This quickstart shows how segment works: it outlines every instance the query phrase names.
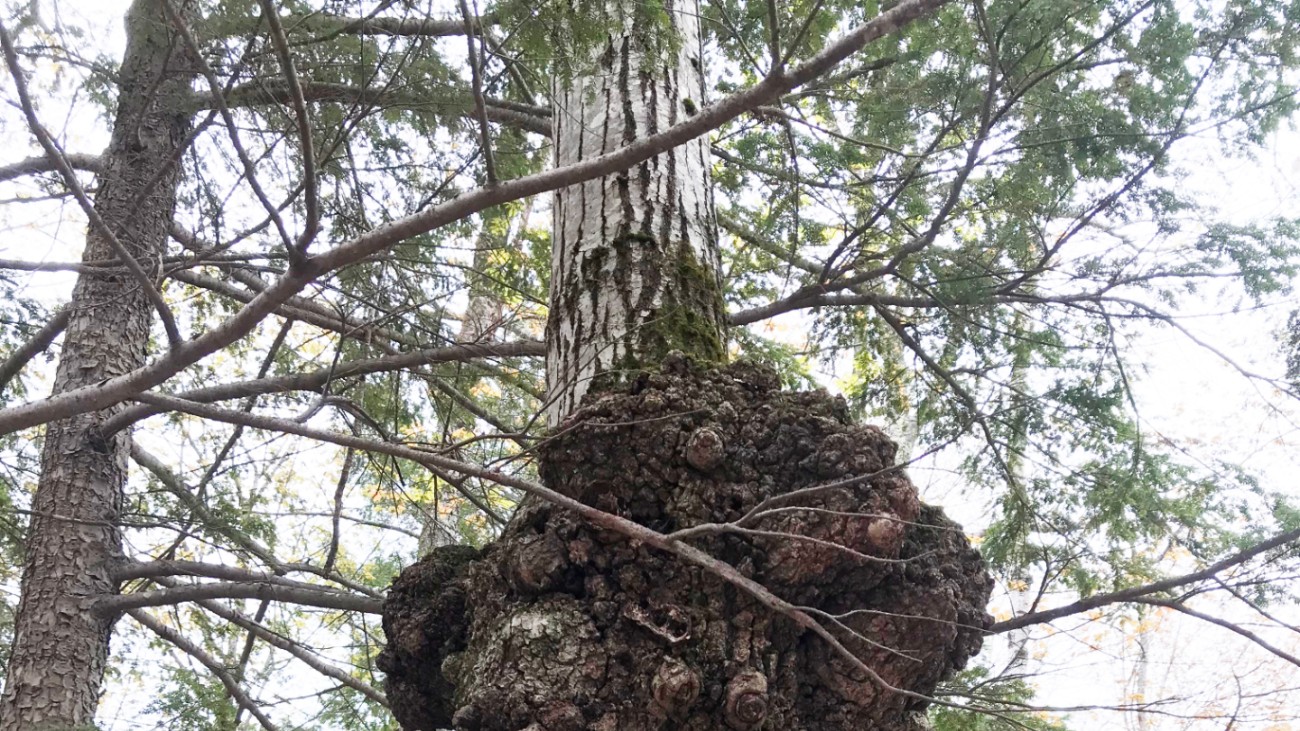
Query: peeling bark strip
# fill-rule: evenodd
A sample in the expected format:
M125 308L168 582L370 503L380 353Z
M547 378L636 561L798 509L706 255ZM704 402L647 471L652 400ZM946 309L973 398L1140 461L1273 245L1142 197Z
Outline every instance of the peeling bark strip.
M707 139L698 137L625 171L562 189L555 196L547 370L551 391L548 418L552 426L575 408L597 377L617 382L622 372L658 362L672 349L702 360L721 361L724 356L724 318L718 244ZM694 114L702 105L704 87L698 1L667 0L660 16L648 4L609 2L603 6L609 27L622 28L597 49L590 68L557 83L553 133L557 169L613 151L664 130Z
M539 452L546 485L574 499L686 541L811 615L876 678L825 641L709 568L637 542L546 502L527 500L500 540L481 553L466 547L443 547L401 573L385 604L384 628L389 644L379 658L392 711L406 731L785 731L922 731L927 697L939 681L976 654L990 619L983 611L993 583L961 530L937 509L920 503L914 485L894 466L895 446L878 428L849 424L844 403L823 392L781 393L775 372L743 363L705 372L670 357L663 370L589 400Z
M113 621L89 610L95 598L118 591L109 569L122 550L118 522L127 470L130 436L124 431L105 440L96 438L97 427L120 406L51 423L45 433L40 484L35 495L15 635L4 694L0 701L0 731L89 727L93 722ZM175 111L188 93L194 66L186 60L163 14L161 0L136 0L127 14L127 46L119 76L120 96L110 145L104 156L95 203L98 213L152 277L164 252L175 205L179 147L189 126L188 115ZM53 389L56 395L139 369L145 361L153 309L140 283L124 272L81 273L72 294L71 311ZM104 232L90 227L83 261L107 261L116 257Z

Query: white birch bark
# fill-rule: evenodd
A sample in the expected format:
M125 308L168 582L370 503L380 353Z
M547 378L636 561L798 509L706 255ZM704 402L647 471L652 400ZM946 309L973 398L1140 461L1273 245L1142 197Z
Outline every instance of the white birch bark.
M702 136L623 172L559 190L555 196L550 311L547 332L548 421L554 426L573 410L598 377L618 378L620 373L653 364L672 348L705 360L721 360L724 354L720 264L707 140ZM643 27L653 21L636 4L611 1L604 7L614 32L594 52L593 67L556 82L554 123L555 164L561 167L603 154L674 125L699 109L704 95L698 0L670 0L664 4L668 26L663 32Z

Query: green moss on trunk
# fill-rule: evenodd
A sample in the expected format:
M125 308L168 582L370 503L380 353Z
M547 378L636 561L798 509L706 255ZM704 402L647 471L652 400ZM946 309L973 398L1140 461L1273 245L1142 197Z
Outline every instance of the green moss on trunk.
M654 237L641 233L629 233L611 240L609 250L621 270L625 262L636 261L628 252L632 246L665 253L670 262L643 256L641 273L646 293L659 295L657 305L645 302L628 311L651 309L626 333L624 354L615 367L597 377L593 382L591 391L604 391L633 379L642 372L658 369L670 353L679 352L698 363L722 366L727 359L724 307L720 284L711 268L697 258L689 246L677 242L663 247ZM615 277L621 281L628 275L616 272ZM600 264L608 254L599 257ZM594 278L587 284L594 287Z

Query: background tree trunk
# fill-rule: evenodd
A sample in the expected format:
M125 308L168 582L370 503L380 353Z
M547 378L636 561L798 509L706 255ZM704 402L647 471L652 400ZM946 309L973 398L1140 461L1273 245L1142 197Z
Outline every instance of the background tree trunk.
M21 595L5 691L0 704L0 728L4 731L86 727L93 723L114 618L98 616L88 608L95 598L118 590L110 576L111 564L122 555L118 524L127 472L130 436L126 431L102 439L96 429L116 408L51 423L45 432L39 485L33 501ZM148 273L156 274L173 217L180 150L189 126L189 116L181 110L195 71L163 12L162 0L136 0L126 17L127 45L120 72L118 106L109 149L104 154L95 206L102 218ZM141 284L123 269L107 273L82 273L73 290L71 319L65 333L53 391L58 393L99 382L135 369L145 363L154 308ZM117 256L104 231L90 226L83 258L86 262L110 260Z
M659 363L667 352L677 349L699 360L719 362L725 358L724 320L718 241L707 138L700 137L622 173L562 189L555 195L551 285L547 341L548 419L552 426L574 409L596 379L616 381L628 371ZM606 2L607 24L624 30L596 48L592 68L575 71L572 78L557 80L554 122L555 161L558 168L608 152L665 129L694 112L705 96L698 8L696 0L669 0L658 14L639 3Z
M471 267L466 276L468 301L455 339L456 343L483 343L499 340L503 304L491 289L485 273L490 270L492 254L499 247L504 246L505 242L494 237L491 232L492 220L485 220L477 237ZM422 517L417 556L426 557L433 549L458 543L458 537L453 527L443 523L439 513L439 497L435 492L435 498L421 506ZM475 416L458 411L454 405L450 405L456 425L473 428ZM431 399L436 398L436 390L430 385L429 394Z

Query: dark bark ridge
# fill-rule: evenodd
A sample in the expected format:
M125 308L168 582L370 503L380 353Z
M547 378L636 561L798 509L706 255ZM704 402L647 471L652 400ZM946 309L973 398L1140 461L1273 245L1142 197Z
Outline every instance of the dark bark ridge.
M393 712L407 731L599 731L800 729L806 731L923 729L924 701L883 689L818 638L708 571L586 523L570 512L531 499L522 507L501 539L481 553L462 547L443 548L405 570L390 590L383 618L389 645L379 659ZM689 540L794 604L839 617L839 625L824 619L840 641L892 686L924 694L977 653L990 620L984 610L992 585L984 566L957 525L919 501L915 487L894 465L895 445L876 427L851 425L843 402L824 392L783 393L773 371L747 363L706 371L675 356L660 373L648 374L587 401L540 450L542 478L551 488L664 533L739 520L767 498L863 476L844 486L792 496L790 504L741 523L750 533L699 531Z

